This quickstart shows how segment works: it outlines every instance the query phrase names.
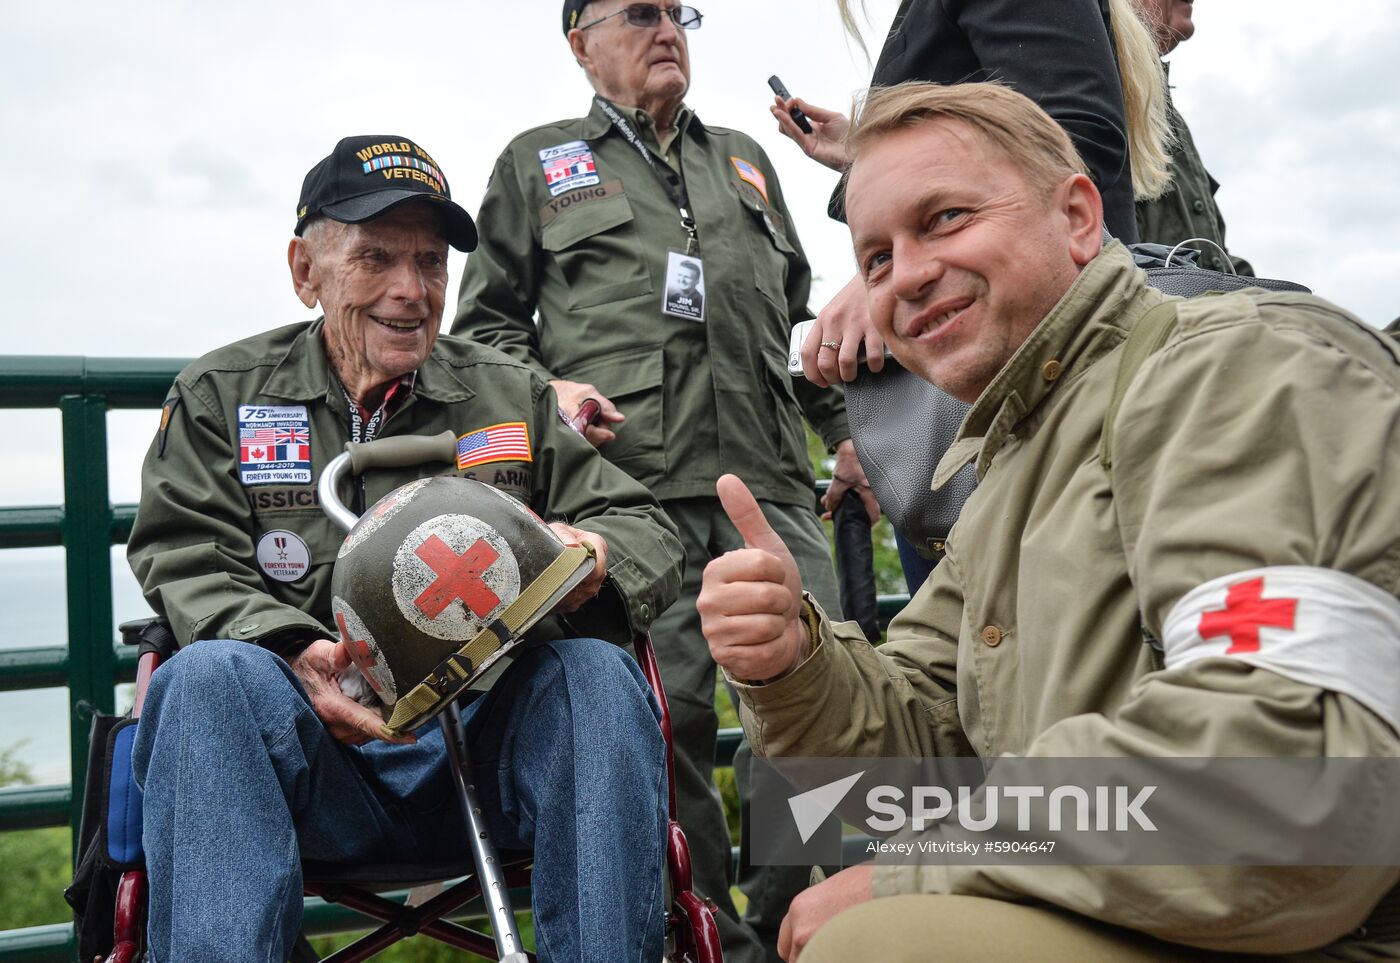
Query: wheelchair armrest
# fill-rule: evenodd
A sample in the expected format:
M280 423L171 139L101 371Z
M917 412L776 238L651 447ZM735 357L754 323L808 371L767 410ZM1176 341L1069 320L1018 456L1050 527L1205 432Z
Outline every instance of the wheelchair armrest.
M152 651L157 654L161 663L167 660L177 651L178 645L168 619L162 616L152 616L121 623L118 628L122 644L140 646L138 657Z

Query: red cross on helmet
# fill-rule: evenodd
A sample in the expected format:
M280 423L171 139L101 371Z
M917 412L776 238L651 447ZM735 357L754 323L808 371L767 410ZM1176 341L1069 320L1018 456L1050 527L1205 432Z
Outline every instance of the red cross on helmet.
M378 501L350 530L338 554L332 580L332 608L337 628L355 663L381 700L394 708L387 727L396 732L412 731L430 719L519 641L520 637L593 569L590 548L566 548L538 517L511 497L477 481L455 477L434 477L405 484Z

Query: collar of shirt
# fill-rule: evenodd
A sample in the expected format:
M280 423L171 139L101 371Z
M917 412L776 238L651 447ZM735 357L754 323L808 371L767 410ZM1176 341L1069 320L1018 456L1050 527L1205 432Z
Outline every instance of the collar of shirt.
M644 110L619 104L618 108L622 115L631 122L646 145L655 153L664 158L667 164L673 168L677 168L678 160L672 148L677 144L679 134L699 121L695 113L683 104L678 110L674 124L664 139L658 139L654 122ZM605 136L610 132L616 133L610 120L595 101L591 106L589 114L585 119L582 130L583 138L590 141Z
M383 400L376 410L382 418L386 418L399 409L411 394L416 383L417 371L403 375L386 389ZM360 405L356 404L362 418L368 421L374 413Z
M319 318L309 324L290 345L260 389L263 395L291 400L306 400L323 399L337 410L345 403L342 388L332 374L326 354L323 336L324 318ZM440 354L440 345L435 345L429 357L413 376L412 391L395 397L400 408L410 396L442 403L454 403L472 397L475 393L462 379L458 369L444 361Z
M693 112L683 105L678 108L673 125L663 137L659 135L657 128L651 116L644 109L623 107L622 113L631 120L647 145L651 148L671 166L676 168L677 162L671 150L680 132L689 124Z

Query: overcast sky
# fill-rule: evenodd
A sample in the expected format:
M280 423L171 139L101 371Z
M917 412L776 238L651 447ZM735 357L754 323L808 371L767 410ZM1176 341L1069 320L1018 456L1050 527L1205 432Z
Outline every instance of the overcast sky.
M9 4L0 45L0 118L9 134L10 180L0 252L10 305L6 353L189 357L261 329L310 316L293 295L284 262L302 175L342 136L355 133L403 134L419 141L441 161L458 200L475 212L493 161L510 137L529 126L585 112L590 92L562 37L556 0L495 3L425 0L396 6L352 0L216 4L135 2L115 5L83 0L75 4ZM1378 326L1400 315L1400 110L1392 76L1400 47L1400 11L1382 0L1349 0L1336 17L1303 0L1199 0L1196 37L1172 54L1175 97L1218 181L1232 249L1250 259L1261 274L1300 281ZM823 213L834 178L775 132L765 80L776 71L793 91L822 106L846 106L870 68L840 30L833 1L816 0L699 0L706 23L691 36L694 87L688 100L706 122L745 129L760 138L774 161L817 276L812 305L820 308L852 270L848 234ZM56 445L25 415L0 412L5 446L18 445L36 470L0 480L0 502L53 499L35 490L56 490ZM121 499L135 498L134 469L154 419L133 414L115 417L114 489ZM896 7L895 0L870 0L868 38L876 51ZM454 251L452 292L463 262Z

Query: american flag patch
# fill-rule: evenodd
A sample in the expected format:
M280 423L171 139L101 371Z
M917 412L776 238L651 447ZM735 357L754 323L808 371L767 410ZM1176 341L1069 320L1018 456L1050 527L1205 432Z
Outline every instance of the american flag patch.
M494 425L459 436L457 443L457 468L463 470L486 463L505 461L532 462L533 458L526 423L514 422Z
M766 178L754 165L736 156L731 156L730 159L736 170L740 179L752 184L761 193L765 202L769 202L766 186Z
M551 198L580 187L598 184L600 180L592 151L585 141L579 140L543 149L538 153Z

